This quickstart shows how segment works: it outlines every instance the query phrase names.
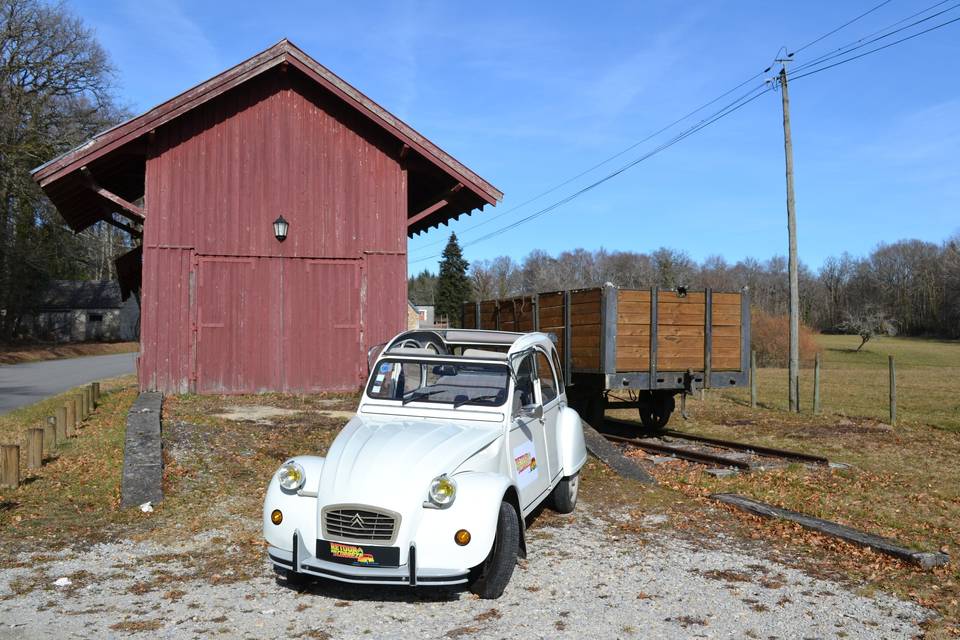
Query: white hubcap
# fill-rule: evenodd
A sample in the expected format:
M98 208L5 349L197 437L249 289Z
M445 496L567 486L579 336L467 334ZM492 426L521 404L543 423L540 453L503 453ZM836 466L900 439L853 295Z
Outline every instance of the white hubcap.
M569 480L568 484L568 488L569 496L571 500L575 500L577 496L578 492L579 482L579 473Z

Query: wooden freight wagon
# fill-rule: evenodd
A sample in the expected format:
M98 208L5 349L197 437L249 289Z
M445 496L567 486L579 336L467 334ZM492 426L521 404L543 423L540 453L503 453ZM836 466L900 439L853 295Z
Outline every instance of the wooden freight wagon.
M600 420L606 408L636 408L645 427L656 430L665 426L676 405L675 396L699 389L744 386L749 379L750 312L748 292L735 292L646 289L621 289L609 284L602 287L552 292L464 304L462 327L511 331L539 331L554 334L562 357L569 399L588 422Z

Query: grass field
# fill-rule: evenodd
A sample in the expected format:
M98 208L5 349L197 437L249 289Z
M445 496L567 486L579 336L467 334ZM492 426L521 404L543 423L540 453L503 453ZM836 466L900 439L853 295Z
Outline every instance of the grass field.
M817 336L822 346L821 405L825 411L851 416L866 417L888 422L889 393L888 356L893 355L896 360L898 421L908 424L925 424L953 431L960 430L960 341L886 337L875 338L866 344L860 352L855 351L860 342L859 337L840 335ZM787 369L764 368L760 370L758 377L759 403L766 408L787 410ZM813 368L801 370L801 401L803 410L811 411L813 399ZM729 396L743 402L749 402L749 389L728 392Z

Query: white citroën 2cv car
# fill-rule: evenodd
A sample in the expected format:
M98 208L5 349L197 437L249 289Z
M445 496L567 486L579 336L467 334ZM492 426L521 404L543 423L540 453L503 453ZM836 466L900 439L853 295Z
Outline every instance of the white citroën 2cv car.
M468 584L482 598L499 598L508 583L519 555L525 555L524 517L544 501L562 514L572 512L577 501L579 472L587 458L580 416L568 406L556 348L547 334L453 329L407 331L388 342L375 361L356 414L335 438L326 457L301 455L284 462L269 483L263 509L263 530L273 568L292 583L317 577L345 582L412 586Z

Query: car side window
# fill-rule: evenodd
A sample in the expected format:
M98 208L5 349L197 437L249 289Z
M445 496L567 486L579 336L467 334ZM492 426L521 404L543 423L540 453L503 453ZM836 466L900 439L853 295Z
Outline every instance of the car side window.
M564 377L562 372L562 368L560 364L559 358L556 351L552 351L552 357L557 378L558 392L562 395L565 389L564 386Z
M535 377L532 354L524 357L517 368L517 376L515 398L515 404L523 407L537 404L534 389L534 381Z
M541 351L537 351L537 371L541 392L543 405L547 405L558 397L558 390L556 378L552 370L550 362L545 353Z

